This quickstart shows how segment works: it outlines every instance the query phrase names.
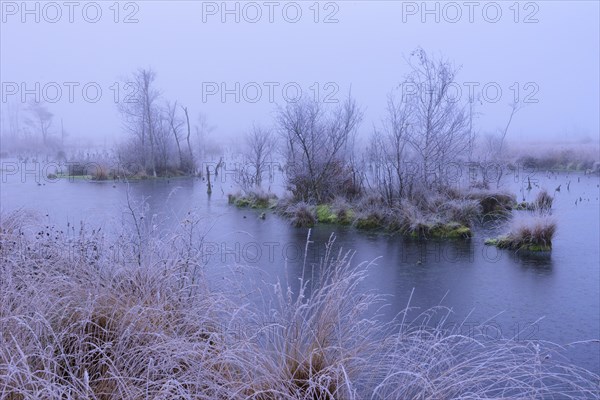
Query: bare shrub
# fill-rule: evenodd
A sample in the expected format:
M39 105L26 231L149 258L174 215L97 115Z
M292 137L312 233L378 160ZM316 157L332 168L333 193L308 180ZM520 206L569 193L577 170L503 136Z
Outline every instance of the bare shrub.
M279 129L285 141L285 156L287 160L286 170L288 187L297 201L306 201L320 203L332 200L336 195L353 196L360 192L360 188L356 187L352 167L349 163L354 134L362 118L362 113L355 101L350 97L337 109L325 109L322 104L310 99L301 99L297 102L288 104L285 108L279 110L277 118Z

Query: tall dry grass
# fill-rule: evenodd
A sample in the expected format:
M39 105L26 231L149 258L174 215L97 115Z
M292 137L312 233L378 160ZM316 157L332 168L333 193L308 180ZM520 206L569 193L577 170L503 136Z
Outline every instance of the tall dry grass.
M534 204L534 209L541 213L548 212L551 210L553 204L554 198L548 193L546 189L542 189L537 195Z
M433 322L433 315L444 310L429 310L417 318L410 317L410 308L389 323L376 312L386 305L383 298L360 287L368 273L375 273L372 266L353 262L352 253L334 252L331 241L321 266L305 265L298 285L283 281L246 286L234 273L227 284L217 285L204 271L198 241L199 221L190 214L182 222L182 229L160 239L140 232L110 240L97 230L90 232L84 227L67 233L47 226L32 230L23 228L18 214L1 219L0 256L0 399L421 399L472 398L598 398L598 375L565 362L563 348L547 343L462 335L459 327L449 332Z
M495 245L501 248L516 250L549 251L552 247L552 241L557 229L557 225L555 220L544 212L537 212L536 214L515 220L510 223L508 233L496 239L487 240L487 243Z

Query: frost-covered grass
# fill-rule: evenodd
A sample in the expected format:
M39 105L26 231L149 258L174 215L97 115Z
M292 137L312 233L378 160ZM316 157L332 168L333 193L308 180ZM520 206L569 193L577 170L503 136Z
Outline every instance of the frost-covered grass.
M547 251L552 250L552 240L556 232L557 226L556 221L549 215L538 214L531 216L526 216L514 221L510 224L508 233L495 239L487 239L485 244L494 245L500 248L504 248L514 250Z
M331 242L322 265L305 269L298 286L280 280L276 284L258 283L248 288L233 271L226 284L218 285L204 272L201 261L200 222L190 213L174 233L152 237L139 223L140 216L130 208L134 232L109 240L98 231L81 227L65 232L24 219L20 213L1 216L0 246L0 399L421 399L482 398L598 398L598 375L565 362L563 348L547 343L462 335L460 327L450 331L443 329L445 310L428 310L417 318L408 318L408 310L389 323L376 313L385 303L383 298L360 287L368 273L377 273L371 265L354 263L351 253L332 253ZM432 324L432 316L442 316L440 323Z
M277 204L277 196L267 191L260 189L246 191L243 195L242 193L230 194L228 196L228 200L229 204L233 204L241 208L247 207L261 209L274 208Z
M366 193L349 199L339 196L326 203L317 203L301 200L288 196L279 199L267 192L250 192L246 195L229 194L229 203L241 207L264 208L273 208L281 215L289 219L292 225L299 227L311 227L317 224L335 224L355 227L361 230L400 234L411 238L466 239L472 237L471 229L474 223L488 217L494 218L505 217L517 206L515 195L500 190L478 189L460 190L452 187L433 191L422 190L409 197L395 200L391 203L379 195Z
M374 196L366 196L351 202L338 198L330 204L313 205L303 202L295 202L290 199L283 199L277 207L281 215L290 219L292 225L299 227L311 227L318 223L346 225L362 230L392 233L398 233L409 237L430 238L468 238L472 235L470 227L474 221L482 214L480 205L478 201L467 199L448 199L440 197L432 201L424 201L419 205L407 200L393 207L386 205L381 198Z

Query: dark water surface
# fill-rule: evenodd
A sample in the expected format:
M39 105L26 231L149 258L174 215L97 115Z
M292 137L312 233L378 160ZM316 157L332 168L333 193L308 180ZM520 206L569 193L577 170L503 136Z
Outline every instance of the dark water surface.
M559 225L551 254L523 255L482 245L484 239L504 230L506 226L478 226L473 239L466 241L413 241L394 236L368 234L349 228L321 226L312 229L311 239L314 243L308 256L308 262L317 262L324 253L324 244L335 231L335 246L355 251L354 260L358 262L374 260L365 287L390 296L391 307L386 311L390 316L404 309L414 287L411 305L423 310L441 303L454 311L447 324L460 323L468 316L463 332L467 335L473 325L482 324L489 334L529 339L549 340L561 344L600 338L600 228L599 177L580 174L553 174L537 173L532 191L521 191L523 184L507 178L504 187L531 201L542 186L554 195L553 217ZM301 274L307 230L292 228L287 221L268 213L265 221L259 218L260 211L244 210L228 205L226 194L235 190L229 182L216 181L211 198L206 195L206 183L197 178L133 182L129 186L131 199L145 198L151 214L164 225L175 224L191 209L206 217L204 228L210 227L206 249L210 249L209 265L214 268L248 263L272 277L287 271L292 277ZM18 208L33 209L59 227L84 220L91 228L119 226L126 217L127 185L121 182L94 182L64 179L54 182L3 175L0 190L0 202L3 212ZM600 343L569 346L571 361L600 373ZM554 191L560 184L562 190Z

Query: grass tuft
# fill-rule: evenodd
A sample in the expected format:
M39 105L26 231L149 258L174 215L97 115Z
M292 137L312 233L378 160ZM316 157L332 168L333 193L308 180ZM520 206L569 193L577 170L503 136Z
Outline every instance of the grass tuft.
M315 207L308 204L304 202L300 202L282 206L280 209L282 214L290 219L291 224L296 227L310 227L314 226L317 222L317 217Z
M541 251L550 251L552 248L552 240L556 232L557 226L555 221L548 216L539 215L513 222L507 234L494 239L487 239L484 244L493 245L502 248L514 250Z
M540 211L545 212L549 211L552 207L553 203L553 197L549 195L547 191L543 188L538 194L535 200L534 205L535 209L539 210Z
M275 194L261 190L255 190L253 191L249 191L244 194L239 193L235 194L228 194L228 203L233 204L240 208L246 208L246 207L258 209L271 209L277 207L277 197Z
M497 192L486 190L481 190L477 191L472 191L466 195L467 199L478 201L483 214L491 216L498 215L504 215L511 211L516 202L516 197L512 194L504 192Z

